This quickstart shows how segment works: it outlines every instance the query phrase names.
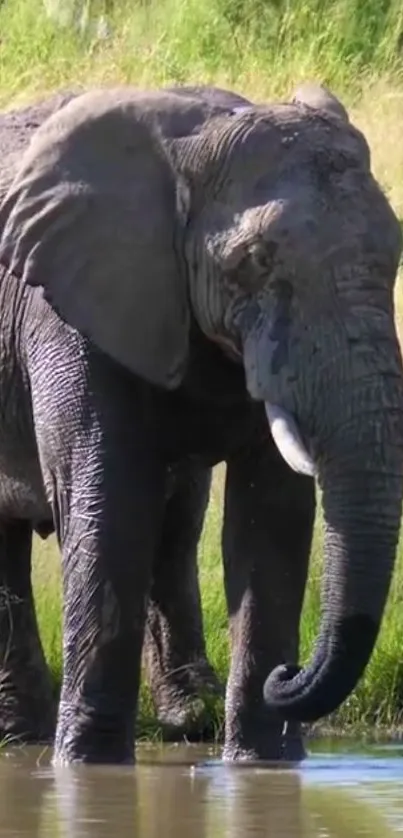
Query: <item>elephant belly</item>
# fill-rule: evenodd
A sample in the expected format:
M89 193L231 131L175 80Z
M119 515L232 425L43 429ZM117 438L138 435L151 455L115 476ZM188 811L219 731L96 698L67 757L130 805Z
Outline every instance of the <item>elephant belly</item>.
M165 460L171 465L182 463L184 467L190 462L203 467L210 467L227 460L246 446L257 443L269 436L269 429L262 405L247 403L228 407L214 404L199 405L186 400L181 403L179 395L161 411L156 411L157 429L155 435L156 443L161 449ZM158 431L162 426L163 432Z
M51 519L53 515L47 502L38 458L33 451L27 451L24 445L7 445L0 453L0 518L23 518L35 522Z
M34 522L48 520L52 517L46 499L37 449L31 399L31 391L26 363L26 352L24 342L24 327L27 310L26 295L21 284L0 265L0 465L0 518L22 518ZM37 299L32 294L30 299Z
M46 498L41 476L36 473L36 469L28 465L23 472L16 469L7 469L0 462L0 518L23 518L33 522L47 520L53 516Z
M227 359L219 348L199 333L190 346L188 370L183 384L176 390L167 392L162 390L154 391L154 411L150 411L147 420L148 427L153 428L156 445L168 463L178 463L190 459L205 467L227 460L243 448L267 438L270 434L263 404L251 400L247 393L242 366Z

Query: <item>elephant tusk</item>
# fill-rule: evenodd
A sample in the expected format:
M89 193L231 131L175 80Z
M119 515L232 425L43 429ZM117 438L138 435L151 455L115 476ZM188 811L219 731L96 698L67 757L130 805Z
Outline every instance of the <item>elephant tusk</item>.
M231 111L232 115L237 115L243 113L248 110L250 110L253 106L249 104L244 104L246 105L239 105L234 107Z
M310 455L305 447L295 420L292 415L278 405L273 405L265 401L265 408L272 435L275 443L279 451L283 458L292 469L298 473L310 476L314 476L316 471L315 465Z

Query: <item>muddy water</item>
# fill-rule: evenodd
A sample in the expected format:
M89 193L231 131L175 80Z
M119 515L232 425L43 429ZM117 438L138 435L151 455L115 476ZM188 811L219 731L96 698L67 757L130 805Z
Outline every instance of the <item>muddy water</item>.
M403 833L403 748L393 746L373 749L369 751L331 752L322 745L298 771L272 770L260 767L229 767L220 763L219 754L197 747L167 747L139 749L137 768L83 768L53 770L50 764L51 752L34 749L13 749L2 751L0 758L0 834L1 838L126 838L266 838L387 838Z

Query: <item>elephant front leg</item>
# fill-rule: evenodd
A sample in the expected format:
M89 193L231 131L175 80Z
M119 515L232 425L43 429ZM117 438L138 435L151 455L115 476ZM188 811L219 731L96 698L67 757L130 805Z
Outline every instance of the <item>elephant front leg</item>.
M61 538L63 550L64 624L63 651L64 659L63 680L59 710L54 758L56 762L133 763L134 757L135 722L140 676L145 617L156 537L162 512L163 480L151 457L139 451L137 457L130 456L130 448L124 445L110 449L108 463L77 481L77 493L71 498L68 525Z
M147 617L144 650L144 662L158 720L161 725L164 738L172 741L186 738L190 740L208 737L213 731L212 704L224 693L215 673L207 658L204 637L197 564L197 550L209 497L212 470L191 464L180 468L169 478L172 483L166 503L161 537L153 569L153 581Z
M99 483L94 473L89 483L80 480L80 491L71 501L68 527L63 539L64 634L63 643L64 667L55 746L55 762L132 763L134 758L135 720L140 677L141 656L146 609L160 508L155 494L152 462L124 464L116 454L113 471L119 472Z
M56 718L56 708L52 693L51 678L46 664L38 630L31 581L31 561L32 531L29 521L6 521L0 524L0 739L11 736L26 742L45 741L53 738Z
M279 457L270 439L266 444L228 463L226 482L223 539L223 549L226 595L230 619L231 663L226 695L226 726L224 760L284 760L298 761L305 756L299 725L290 725L286 736L282 735L283 723L268 713L263 700L263 686L268 673L277 665L287 661L298 661L299 625L307 574L314 519L315 504L313 480L295 474Z
M47 323L46 337L30 348L30 377L38 452L48 501L52 508L55 528L62 555L63 599L63 675L57 722L54 755L54 763L131 763L134 759L134 737L145 618L153 561L161 527L164 497L165 465L159 460L148 411L153 409L153 395L142 381L130 375L57 318Z

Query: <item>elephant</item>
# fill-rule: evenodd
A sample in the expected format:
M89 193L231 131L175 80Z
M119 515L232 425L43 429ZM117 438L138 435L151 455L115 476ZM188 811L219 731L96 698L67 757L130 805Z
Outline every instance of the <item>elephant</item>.
M155 556L153 578L148 605L144 645L144 663L157 715L164 738L176 740L185 737L190 740L210 734L212 721L205 698L222 694L223 689L206 655L197 568L197 548L209 499L212 469L193 462L187 462L175 470L167 468L166 511L160 546ZM11 536L12 547L4 545L4 551L22 554L23 569L18 568L17 579L10 579L6 566L1 569L1 589L7 591L8 613L4 613L0 635L3 661L9 644L9 627L13 623L14 641L11 657L7 655L8 664L1 667L0 712L0 736L15 736L25 741L51 740L54 732L55 716L51 684L37 630L30 578L30 558L32 529L44 539L54 531L51 506L43 510L43 516L33 516L24 534ZM33 133L47 117L84 91L71 90L58 93L36 104L3 114L0 119L0 145L2 156L0 176L0 195L5 194L22 151L27 147ZM198 99L206 104L201 108L190 108L187 117L183 114L181 127L191 131L194 123L208 113L211 105L215 112L249 104L245 97L217 88L183 86L169 89L176 94ZM17 490L12 512L5 505L3 516L20 519L19 506L27 503ZM21 475L32 469L31 452L27 445L27 462L22 455L18 465ZM18 479L18 486L23 486L23 480ZM165 571L169 560L169 574Z
M377 638L394 565L402 510L403 396L402 362L394 323L393 292L401 251L401 226L371 171L370 151L364 136L335 108L315 107L298 93L294 102L236 108L215 114L198 100L166 91L141 91L125 87L89 91L62 106L36 129L0 202L2 392L1 459L4 530L10 583L21 587L21 557L28 530L50 507L62 553L63 597L63 675L53 759L56 764L80 762L133 763L134 722L148 596L166 507L167 476L192 462L205 467L225 461L226 475L222 545L225 590L230 622L231 656L225 703L224 760L301 760L305 754L299 724L326 716L347 698L365 669ZM311 658L302 668L298 662L298 634L315 514L315 478L320 488L325 530L321 625ZM204 111L190 134L187 127L191 109Z

